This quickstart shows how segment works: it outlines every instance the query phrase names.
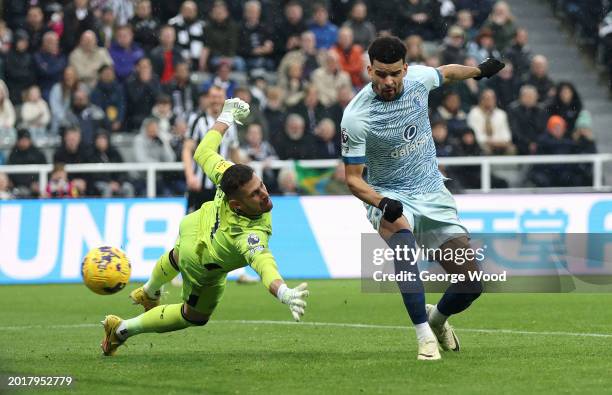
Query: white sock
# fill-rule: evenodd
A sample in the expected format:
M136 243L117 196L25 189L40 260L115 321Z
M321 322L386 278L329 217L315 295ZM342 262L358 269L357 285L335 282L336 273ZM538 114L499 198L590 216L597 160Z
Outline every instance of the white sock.
M428 322L423 323L414 325L418 342L421 342L430 339L435 339L435 336L432 331Z
M428 321L431 326L440 327L444 325L447 320L449 316L442 314L437 308L437 304L431 311L429 316Z
M144 291L147 295L150 298L155 299L159 299L161 294L161 289L154 287L151 283L150 284L151 280L150 278L144 285L143 287Z
M117 336L121 341L125 341L129 336L128 337L127 325L126 320L123 320L117 328L115 332Z

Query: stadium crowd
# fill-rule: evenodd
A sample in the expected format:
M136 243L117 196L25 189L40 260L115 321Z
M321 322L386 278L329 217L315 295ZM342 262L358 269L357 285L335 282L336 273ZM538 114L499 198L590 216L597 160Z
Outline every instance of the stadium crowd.
M237 128L234 160L321 159L340 158L339 126L344 109L357 91L367 83L367 46L378 35L394 34L405 40L408 51L407 63L437 67L448 62L475 66L489 56L504 60L506 67L491 80L468 80L432 91L429 102L433 135L438 156L461 156L594 153L591 115L582 108L580 94L570 81L553 81L548 74L548 59L529 50L529 32L517 25L507 2L487 0L330 0L322 2L274 0L187 0L3 0L0 40L0 145L14 145L0 164L39 164L51 161L55 165L46 191L39 191L36 175L0 175L0 198L39 196L132 196L144 193L142 178L114 173L65 174L65 163L163 162L182 161L184 143L207 115L214 114L214 91L221 87L224 96L239 97L251 104L251 113L245 124ZM591 185L590 166L562 164L532 167L527 176L526 185L543 186ZM478 166L445 169L457 189L481 187ZM299 183L292 171L266 172L268 181L275 193L300 193ZM157 192L163 195L182 195L189 183L181 173L160 175ZM130 147L114 147L113 139L121 134L134 134ZM38 146L49 141L60 141L51 158L46 158ZM331 178L338 194L343 192L341 164ZM503 179L493 177L494 187L508 185Z

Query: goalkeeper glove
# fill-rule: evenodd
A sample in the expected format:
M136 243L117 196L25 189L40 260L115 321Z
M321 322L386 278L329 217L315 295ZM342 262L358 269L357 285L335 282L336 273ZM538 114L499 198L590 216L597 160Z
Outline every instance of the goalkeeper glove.
M284 304L288 305L295 321L300 321L300 317L304 314L307 304L304 298L308 297L309 293L307 289L307 283L302 283L295 288L288 288L286 284L282 284L277 291L277 298Z
M494 58L488 58L478 65L481 72L480 76L473 78L480 81L483 77L490 78L496 74L505 67L504 63Z
M223 108L220 114L216 121L226 124L229 128L233 122L243 125L241 121L248 117L250 112L250 108L249 104L238 98L233 98L225 100Z
M402 203L396 200L385 197L384 196L377 207L382 211L383 218L388 221L392 223L396 220L402 215L403 211L403 207Z

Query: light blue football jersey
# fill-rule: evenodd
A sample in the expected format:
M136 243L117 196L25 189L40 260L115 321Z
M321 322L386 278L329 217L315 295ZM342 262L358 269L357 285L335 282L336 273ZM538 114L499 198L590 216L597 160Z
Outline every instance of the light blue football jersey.
M378 97L373 90L371 83L365 86L353 99L344 111L341 127L342 149L343 160L347 164L367 164L367 182L377 191L392 191L419 194L439 191L444 188L444 178L438 169L438 163L428 115L428 93L442 84L442 76L436 68L417 65L409 66L403 82L403 91L399 97L392 101L385 101Z

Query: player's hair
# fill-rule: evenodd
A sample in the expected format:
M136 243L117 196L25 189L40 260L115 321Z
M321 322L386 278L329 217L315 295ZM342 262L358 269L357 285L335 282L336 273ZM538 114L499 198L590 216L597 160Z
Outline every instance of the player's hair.
M372 42L368 50L369 59L371 65L376 60L382 63L391 64L401 60L405 62L407 51L405 44L396 36L388 36L384 37L379 37Z
M219 186L222 191L230 198L235 196L239 189L251 180L253 176L254 172L252 168L246 165L240 164L235 164L230 167L225 171L223 175Z

